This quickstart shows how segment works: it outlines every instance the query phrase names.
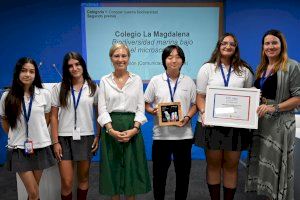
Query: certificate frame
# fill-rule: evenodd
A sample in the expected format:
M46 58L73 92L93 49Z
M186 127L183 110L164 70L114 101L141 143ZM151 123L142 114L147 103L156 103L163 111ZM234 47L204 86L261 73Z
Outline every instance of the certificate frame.
M224 87L220 87L208 86L206 94L205 115L205 125L219 126L240 128L253 129L258 129L258 116L256 112L259 105L260 93L260 89L250 88L242 88Z
M159 126L166 126L175 125L179 125L182 118L182 112L181 103L179 102L169 102L167 103L159 103L157 109L158 107L158 116Z

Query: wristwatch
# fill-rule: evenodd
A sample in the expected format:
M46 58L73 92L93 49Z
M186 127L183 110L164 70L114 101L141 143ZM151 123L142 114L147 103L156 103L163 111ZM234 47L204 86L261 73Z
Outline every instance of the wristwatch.
M132 128L136 128L139 134L140 131L140 127L136 126L135 126Z
M184 118L188 118L188 121L192 120L191 119L191 117L187 115L185 116L184 117Z
M106 128L106 133L110 134L110 132L112 129L113 128L108 128L107 130Z

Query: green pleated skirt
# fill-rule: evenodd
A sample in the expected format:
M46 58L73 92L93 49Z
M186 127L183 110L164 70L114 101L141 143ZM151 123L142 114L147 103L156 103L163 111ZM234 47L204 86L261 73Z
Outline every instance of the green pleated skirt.
M151 190L151 186L147 163L143 138L141 132L131 138L130 142L124 143L119 142L106 132L104 127L101 137L101 150L100 173L100 181L99 185L101 194L107 195L111 196L121 194L128 196L147 193ZM135 113L111 113L112 125L115 130L122 131L133 129Z

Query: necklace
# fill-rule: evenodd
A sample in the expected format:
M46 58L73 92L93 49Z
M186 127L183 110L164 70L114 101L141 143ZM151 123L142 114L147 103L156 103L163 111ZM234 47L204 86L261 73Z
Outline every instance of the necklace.
M125 75L119 77L118 78L114 72L114 76L117 81L121 83L125 81L124 80L126 79L127 72Z
M275 64L269 64L266 70L266 73L267 77L271 76L273 74L274 70L274 68Z
M124 80L122 77L118 78L116 76L116 78L119 82L123 82Z

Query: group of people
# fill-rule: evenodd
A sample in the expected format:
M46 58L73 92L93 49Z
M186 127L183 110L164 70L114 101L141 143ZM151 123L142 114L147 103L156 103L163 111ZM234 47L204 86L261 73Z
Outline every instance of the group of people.
M86 199L89 186L89 170L92 156L97 151L100 139L101 147L100 180L99 186L101 194L108 195L114 200L120 199L123 194L127 200L133 200L137 194L148 193L152 188L146 158L144 143L140 127L147 122L145 110L154 116L152 155L153 167L153 191L155 200L164 200L166 180L169 167L173 159L176 176L175 200L187 200L191 163L191 149L193 144L204 148L207 162L206 179L209 192L212 200L220 200L221 185L223 185L223 200L232 200L236 191L238 175L238 165L241 151L249 149L249 157L245 190L266 196L270 200L294 200L293 181L294 177L293 158L295 127L294 109L300 105L300 65L295 61L288 58L286 40L279 30L270 30L262 37L261 50L261 60L255 76L248 64L240 58L240 53L237 39L233 34L225 33L219 39L210 59L200 69L195 83L191 78L180 72L186 60L183 50L178 45L170 45L162 51L162 61L165 72L155 76L151 79L144 94L142 78L127 70L130 57L130 49L124 44L118 43L113 45L108 53L114 68L113 72L101 78L99 86L92 81L87 70L86 63L80 54L73 52L67 53L63 60L63 80L54 86L51 92L43 88L36 62L30 58L22 58L17 61L14 72L12 86L2 95L0 107L3 130L8 133L7 160L7 167L10 171L17 172L24 184L30 200L39 200L39 183L43 170L54 165L58 161L61 180L61 200L72 200L74 164L77 163L77 200ZM261 90L261 101L257 111L259 119L258 129L253 131L246 129L205 125L206 86L217 86L241 88L255 87ZM176 126L159 126L158 114L158 103L181 102L182 117ZM194 133L190 124L191 119L198 112L198 121ZM47 129L51 123L51 135Z

